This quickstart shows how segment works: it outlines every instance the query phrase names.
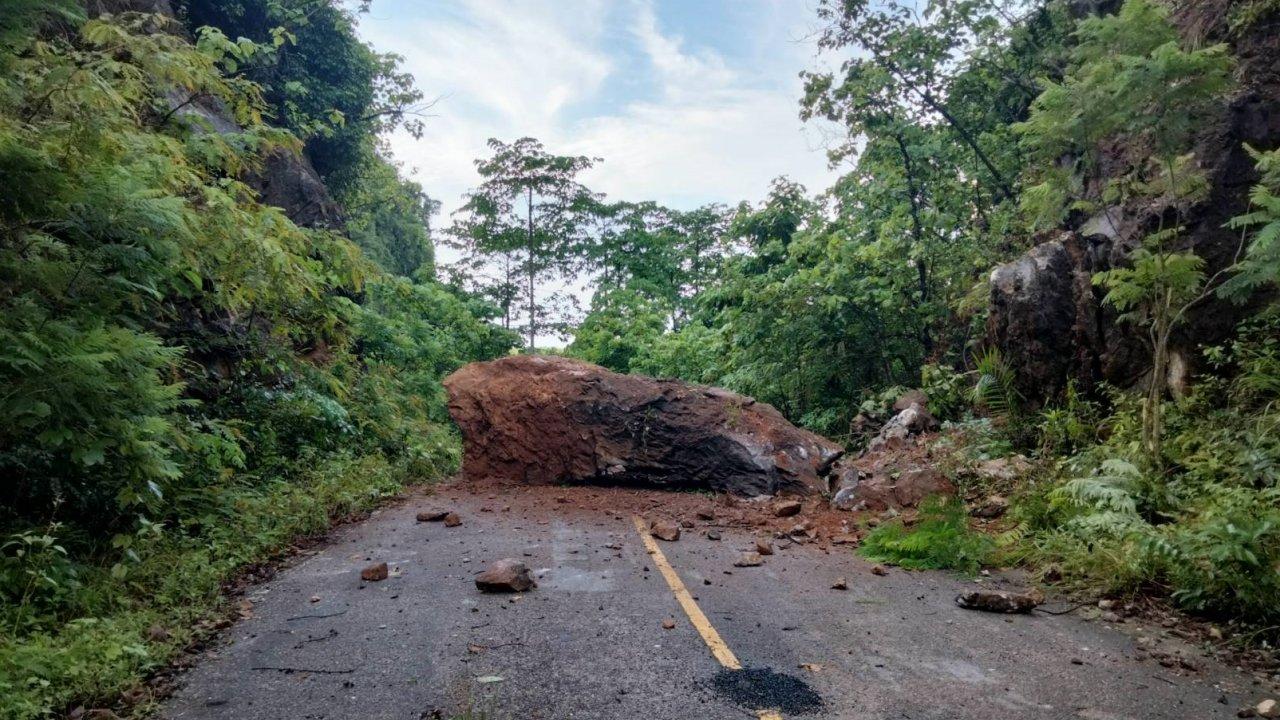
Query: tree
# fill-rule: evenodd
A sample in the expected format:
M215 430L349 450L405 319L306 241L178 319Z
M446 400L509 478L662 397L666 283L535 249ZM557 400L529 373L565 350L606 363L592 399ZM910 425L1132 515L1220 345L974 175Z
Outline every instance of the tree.
M501 299L508 318L515 298L513 279L517 273L525 277L524 293L528 350L534 352L539 323L538 283L552 275L571 276L581 268L588 244L589 220L599 212L600 199L579 182L576 177L599 161L585 156L561 156L548 153L539 141L526 137L509 144L491 138L488 144L493 153L490 158L475 161L483 183L468 195L453 232L472 257L485 264L498 260L503 270Z

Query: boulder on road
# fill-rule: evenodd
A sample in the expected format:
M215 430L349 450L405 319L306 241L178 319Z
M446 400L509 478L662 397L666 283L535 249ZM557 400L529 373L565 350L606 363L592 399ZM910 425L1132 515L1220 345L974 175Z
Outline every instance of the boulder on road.
M464 439L464 476L470 480L490 479L536 484L583 482L705 488L747 496L791 492L805 494L825 490L824 476L844 450L831 441L792 425L772 406L722 389L611 372L595 365L563 357L525 355L466 365L443 381L449 396L449 410Z
M523 592L537 587L529 569L524 563L512 558L504 558L494 562L483 572L476 576L475 581L476 586L480 591L489 593L510 592Z

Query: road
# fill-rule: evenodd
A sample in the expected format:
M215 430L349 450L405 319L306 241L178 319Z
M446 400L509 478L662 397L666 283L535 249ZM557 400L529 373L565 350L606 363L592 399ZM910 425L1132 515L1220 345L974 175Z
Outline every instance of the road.
M1251 698L1248 678L1201 658L1196 672L1162 667L1137 649L1161 633L1126 622L1122 630L1071 615L1003 616L959 609L952 598L976 581L945 573L896 570L879 577L848 548L799 545L781 549L760 567L734 568L733 560L754 542L750 528L721 528L718 542L696 527L652 555L634 523L634 514L669 510L684 498L632 490L542 489L497 494L455 488L433 496L419 495L335 532L327 544L249 593L254 611L185 676L161 713L171 719L365 718L503 720L568 719L740 720L744 718L968 719L1083 718L1090 720L1226 718ZM472 579L490 560L519 557L535 570L540 587L520 596L479 594ZM460 527L414 521L416 512L430 508L452 508L464 519ZM362 583L359 570L375 561L388 561L393 575L383 582ZM692 622L663 570L690 594L686 603L707 622ZM841 576L849 582L844 592L830 587Z

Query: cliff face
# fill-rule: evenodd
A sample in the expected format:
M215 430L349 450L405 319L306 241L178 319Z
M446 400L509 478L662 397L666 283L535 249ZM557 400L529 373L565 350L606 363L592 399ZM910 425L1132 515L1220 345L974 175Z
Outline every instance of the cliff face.
M292 152L277 151L264 158L260 169L241 179L256 190L263 203L281 208L296 225L312 228L341 228L344 223L341 207L332 197L322 179L308 160ZM189 97L184 93L173 91L166 99L175 116L186 120L195 132L237 133L241 131L229 112L215 99L203 96ZM90 16L135 12L159 14L179 20L171 0L87 0L86 9Z
M1102 293L1089 282L1095 272L1121 265L1170 208L1136 203L1108 208L1094 217L1082 218L1039 238L1041 242L1019 259L994 269L991 275L991 308L986 340L998 348L1016 372L1021 391L1035 402L1058 395L1071 377L1086 389L1102 381L1125 387L1140 382L1149 371L1149 351L1141 335L1133 326L1117 323L1115 313L1101 304ZM1232 0L1208 0L1180 5L1173 17L1185 39L1193 44L1227 42L1238 62L1238 88L1223 104L1218 120L1205 128L1196 142L1195 157L1211 188L1207 198L1187 212L1181 243L1203 257L1210 274L1234 263L1242 236L1223 226L1232 217L1247 210L1249 189L1258 179L1251 159L1243 147L1246 143L1261 150L1280 146L1280 19L1273 15L1237 36L1229 35L1227 19ZM1173 361L1167 381L1175 390L1185 383L1199 355L1195 347L1218 342L1229 336L1246 309L1211 297L1195 308L1172 342ZM1104 149L1102 178L1093 190L1095 198L1108 177L1120 174L1138 159L1126 147Z

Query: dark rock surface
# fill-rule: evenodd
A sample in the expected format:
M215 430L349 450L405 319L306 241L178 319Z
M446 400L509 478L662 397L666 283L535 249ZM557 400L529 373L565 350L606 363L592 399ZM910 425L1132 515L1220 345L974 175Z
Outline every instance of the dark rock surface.
M450 411L464 438L464 475L469 479L495 479L521 483L597 482L711 489L745 495L824 491L824 476L843 449L826 439L790 425L774 407L721 389L631 375L621 375L581 361L552 356L513 356L490 362L469 364L445 379Z
M1037 244L1018 260L995 268L990 277L991 304L986 341L999 349L1016 372L1019 390L1034 404L1061 394L1070 377L1085 391L1102 381L1125 387L1144 381L1151 362L1141 332L1131 325L1117 323L1115 314L1100 304L1104 293L1090 284L1093 273L1125 264L1129 255L1170 213L1161 203L1136 202L1110 207L1092 217L1076 216L1063 228L1036 238ZM1247 210L1249 190L1258 177L1243 144L1266 150L1280 145L1280 63L1280 17L1273 13L1241 34L1227 31L1231 0L1208 0L1198 3L1175 3L1173 17L1188 44L1228 43L1238 63L1239 88L1224 100L1218 120L1204 128L1195 145L1196 161L1211 186L1206 199L1186 211L1181 249L1192 249L1204 259L1210 275L1232 263L1240 245L1240 234L1225 227L1226 220ZM1167 384L1176 392L1184 385L1198 356L1194 346L1222 341L1249 309L1213 297L1194 308L1171 344L1173 356ZM1102 147L1098 177L1086 180L1086 194L1097 200L1107 181L1150 159L1140 143ZM1079 11L1114 9L1118 2L1077 2Z

